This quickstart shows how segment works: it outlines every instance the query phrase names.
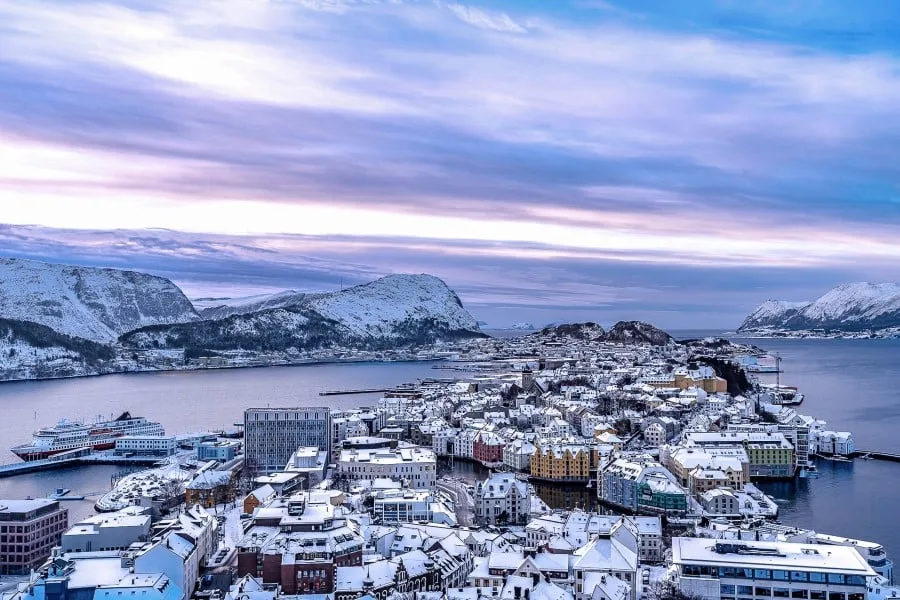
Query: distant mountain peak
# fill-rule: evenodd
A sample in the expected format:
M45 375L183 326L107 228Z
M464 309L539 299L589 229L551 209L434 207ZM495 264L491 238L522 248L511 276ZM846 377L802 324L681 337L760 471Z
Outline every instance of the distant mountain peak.
M830 329L852 332L867 329L878 329L900 326L900 285L893 283L852 282L836 286L812 302L789 302L770 300L760 304L744 321L737 331L765 329L785 330Z

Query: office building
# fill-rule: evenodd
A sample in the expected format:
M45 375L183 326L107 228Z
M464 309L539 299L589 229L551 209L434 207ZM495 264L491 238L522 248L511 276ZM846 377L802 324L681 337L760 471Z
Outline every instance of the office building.
M790 598L806 600L866 600L868 579L877 575L855 548L844 546L828 546L780 542L744 541L726 542L700 538L674 538L672 551L679 589L685 594L712 600L735 600L739 598Z
M50 554L53 547L59 545L63 533L68 527L68 510L61 507L59 502L47 499L25 500L8 500L0 499L0 575L28 574L31 570L40 567Z
M246 410L244 416L244 434L245 466L252 475L266 474L282 470L289 460L299 447L316 446L322 451L331 452L331 413L328 407L303 407L301 408L251 408Z

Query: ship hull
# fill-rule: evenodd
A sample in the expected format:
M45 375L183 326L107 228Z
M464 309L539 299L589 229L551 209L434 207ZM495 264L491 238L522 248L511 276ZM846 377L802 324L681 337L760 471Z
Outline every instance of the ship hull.
M13 448L11 451L24 461L28 462L36 460L42 460L61 453L73 450L90 447L95 451L113 449L115 445L114 441L100 442L67 448L60 448L56 449L52 448L22 447Z

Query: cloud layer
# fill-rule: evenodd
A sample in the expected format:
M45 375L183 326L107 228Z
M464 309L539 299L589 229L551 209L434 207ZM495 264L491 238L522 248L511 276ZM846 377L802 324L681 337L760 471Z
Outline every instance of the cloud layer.
M0 6L0 198L10 253L68 261L103 261L167 272L189 288L332 287L344 277L358 283L372 273L427 269L468 290L478 312L533 318L559 313L627 316L628 309L667 324L732 323L743 309L769 296L806 297L846 279L898 279L900 219L900 61L888 30L900 23L874 6L848 14L840 3L824 2L815 15L753 3L637 3L486 3L342 1L174 0L117 2L13 0ZM148 228L167 228L171 233L138 233Z

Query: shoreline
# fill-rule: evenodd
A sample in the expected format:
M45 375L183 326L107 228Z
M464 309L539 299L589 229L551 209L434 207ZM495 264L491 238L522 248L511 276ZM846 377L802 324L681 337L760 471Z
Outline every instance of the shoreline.
M0 379L0 385L13 384L23 384L35 382L78 379L116 375L142 375L164 373L173 373L246 369L255 369L289 367L300 367L339 364L379 364L402 363L428 363L451 362L446 358L402 358L383 359L368 358L364 359L339 359L307 360L296 362L266 364L238 365L195 366L182 368L151 368L140 370L126 370L97 373L89 373L53 376L12 379Z

